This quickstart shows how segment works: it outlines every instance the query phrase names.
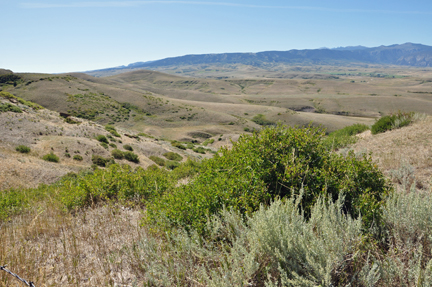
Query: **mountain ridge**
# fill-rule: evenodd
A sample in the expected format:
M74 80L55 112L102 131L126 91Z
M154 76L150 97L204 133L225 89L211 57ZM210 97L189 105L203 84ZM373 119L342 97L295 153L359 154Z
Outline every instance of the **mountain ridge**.
M215 64L241 64L264 68L274 65L283 64L304 64L327 65L342 65L352 63L381 64L386 65L397 65L419 67L432 67L432 46L410 43L403 43L369 48L362 46L339 47L330 49L325 48L315 49L304 49L300 50L296 49L285 51L266 51L254 53L228 53L206 54L193 54L175 57L171 57L153 61L132 63L126 66L115 67L83 72L92 75L104 76L103 72L120 73L137 69L152 69L160 67L192 65Z

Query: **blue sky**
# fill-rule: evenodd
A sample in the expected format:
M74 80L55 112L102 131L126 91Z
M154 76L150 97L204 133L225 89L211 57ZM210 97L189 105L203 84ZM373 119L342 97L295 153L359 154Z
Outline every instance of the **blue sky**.
M2 21L0 53L0 68L7 68L17 72L42 72L53 73L90 70L118 66L140 61L147 61L189 54L236 52L256 52L272 50L311 49L315 48L362 45L370 47L382 45L401 44L407 42L420 43L432 46L432 1L343 0L261 1L252 0L172 1L92 1L14 0L0 0L0 8Z

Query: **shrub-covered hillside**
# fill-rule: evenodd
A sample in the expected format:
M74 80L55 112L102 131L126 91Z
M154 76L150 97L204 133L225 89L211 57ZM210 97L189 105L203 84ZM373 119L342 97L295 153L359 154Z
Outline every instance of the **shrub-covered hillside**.
M154 166L146 170L125 165L111 164L91 172L69 175L53 185L23 190L9 190L0 194L1 231L0 264L6 264L22 276L40 284L94 286L107 285L156 286L428 286L432 279L432 242L429 235L432 229L432 194L417 190L415 186L402 192L394 188L370 156L347 153L335 153L329 148L324 131L318 127L292 128L280 125L266 128L260 132L241 136L231 149L222 148L213 158L199 162L188 160L173 170ZM0 272L0 283L8 285L13 279ZM176 154L165 154L165 158L175 160Z

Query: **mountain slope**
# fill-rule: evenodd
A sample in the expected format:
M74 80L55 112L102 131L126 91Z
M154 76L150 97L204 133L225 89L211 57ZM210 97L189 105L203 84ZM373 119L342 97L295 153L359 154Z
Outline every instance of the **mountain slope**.
M279 64L312 64L341 65L349 63L385 64L390 65L403 65L421 67L432 67L432 47L420 44L407 43L399 45L382 46L371 48L361 47L363 46L329 49L316 49L300 50L278 51L268 51L256 53L233 53L190 55L168 58L155 61L142 63L140 62L131 64L127 66L85 72L90 75L103 76L139 69L154 69L159 67L174 66L197 65L230 64L239 64L248 65L256 67L266 67Z

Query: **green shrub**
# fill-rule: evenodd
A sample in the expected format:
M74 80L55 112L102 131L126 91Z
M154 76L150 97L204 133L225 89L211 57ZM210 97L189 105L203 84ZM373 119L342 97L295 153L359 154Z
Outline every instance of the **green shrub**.
M201 166L201 162L194 160L188 158L186 162L181 163L178 167L173 170L170 175L172 176L174 180L177 180L185 178L190 178L196 175L200 170Z
M123 145L123 147L124 149L129 151L133 151L133 148L129 145Z
M139 163L139 159L137 155L134 153L130 151L127 151L123 153L125 159L131 162L138 163Z
M165 165L165 167L171 170L173 170L177 168L178 166L179 168L180 163L176 161L167 161Z
M394 121L393 116L383 116L385 117L381 117L371 128L371 133L374 134L382 133L384 132L392 129L393 123Z
M72 157L71 156L70 153L65 153L64 156L68 158Z
M271 199L289 197L303 189L302 207L305 211L306 216L310 216L310 210L320 195L335 201L341 192L344 196L343 210L354 217L361 213L367 227L374 219L379 219L380 209L384 197L390 189L382 174L367 156L358 160L352 152L345 157L330 152L321 144L324 133L321 129L312 127L300 129L279 126L265 129L261 132L251 135L242 135L231 149L223 148L213 158L203 162L200 172L191 183L179 187L173 192L165 195L147 207L148 219L164 226L181 226L203 230L207 216L219 213L223 206L244 213L249 214L258 209L259 205L268 203Z
M184 158L182 156L177 153L173 152L166 152L168 153L164 153L163 156L170 160L176 161L180 161Z
M165 160L159 157L155 156L150 156L149 158L158 165L161 166L165 166Z
M111 146L113 148L117 148L117 145L113 143L110 143L109 146Z
M101 156L97 155L92 155L92 160L93 164L97 165L98 166L105 167L109 159L107 159Z
M27 101L21 98L15 96L7 92L1 91L0 92L0 97L2 97L8 99L14 99L18 101L18 102L31 108L35 110L39 110L44 108L43 107L39 105L29 101Z
M209 144L213 144L215 140L213 139L208 139L204 141L202 145L205 146L207 146Z
M80 121L76 121L69 117L66 117L64 121L69 124L78 124L82 123Z
M81 176L75 179L69 179L63 182L59 188L59 194L60 200L66 208L71 209L78 207L84 207L96 203L111 200L117 200L123 203L129 202L140 204L145 203L150 199L159 195L173 188L175 183L170 179L168 171L161 169L151 169L145 170L141 168L133 169L127 165L112 164L104 170L102 169L96 169L93 173Z
M100 145L104 148L108 150L109 148L108 144L104 142L100 142Z
M42 157L42 159L46 161L58 163L59 161L59 157L51 152L50 154L47 154Z
M29 153L31 151L30 147L28 147L24 145L20 145L16 147L16 151L20 152L21 153Z
M194 144L192 143L187 143L187 149L193 149L194 148Z
M249 220L250 231L247 235L249 245L257 247L260 253L270 257L272 262L269 269L281 274L277 281L266 286L281 286L275 282L280 280L283 286L347 286L343 284L335 284L335 271L345 267L353 257L347 260L347 256L355 253L362 238L362 226L361 219L353 220L344 214L344 200L342 195L335 203L327 203L320 197L311 208L311 217L308 221L299 211L298 205L300 200L296 201L292 199L284 202L278 201L274 202L268 209L262 208ZM341 277L338 281L345 278Z
M187 149L184 145L176 141L172 141L171 143L173 147L176 147L180 149L185 150Z
M149 138L154 138L154 137L148 134L142 132L137 135L140 136L141 136Z
M204 154L206 153L205 149L202 147L197 147L192 150L197 153Z
M117 149L115 149L111 151L112 156L116 159L120 160L124 158L124 153L121 151Z
M163 286L190 286L190 278L204 286L247 286L246 282L252 282L252 286L376 286L356 279L363 266L358 263L365 255L358 247L362 240L361 219L352 219L344 214L342 207L342 198L335 203L328 203L321 199L313 206L310 221L306 219L299 209L299 200L293 198L282 201L278 199L268 207L263 206L251 217L244 218L237 212L222 210L220 217L210 217L206 225L206 236L201 236L194 231L189 231L182 228L173 230L165 242L158 237L147 237L137 242L130 254L140 259L142 266L140 275L152 282L163 282ZM205 262L197 265L203 258ZM185 279L184 274L190 274ZM387 286L401 286L392 284Z
M368 125L360 124L353 124L355 125L348 126L341 129L333 132L323 139L323 143L326 148L330 150L336 150L347 146L347 145L355 143L358 138L354 136L360 133L369 129Z
M7 112L22 113L22 110L18 107L9 103L0 103L0 113L3 112Z
M252 118L252 121L259 125L266 126L272 126L276 125L276 123L272 121L266 119L264 115L260 114L258 114Z
M80 161L84 160L82 159L84 158L80 155L74 155L73 158L73 160Z
M117 137L121 137L119 133L116 130L114 126L110 125L106 125L105 128L105 129L113 135Z
M99 142L107 144L109 143L107 138L103 135L97 135L96 138Z
M385 116L382 117L372 125L371 130L372 134L376 134L385 132L386 131L403 127L408 125L415 120L416 117L418 117L418 114L411 112L408 113L399 111L398 113Z

